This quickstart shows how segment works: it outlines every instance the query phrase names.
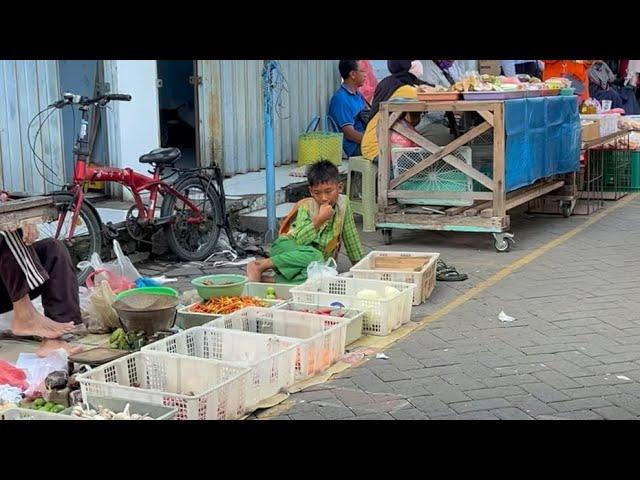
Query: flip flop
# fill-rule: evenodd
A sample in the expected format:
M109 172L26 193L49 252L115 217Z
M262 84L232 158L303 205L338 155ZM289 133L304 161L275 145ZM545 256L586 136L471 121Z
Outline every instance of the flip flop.
M436 272L436 281L463 281L469 279L467 274L457 272L456 268L449 266L442 261L438 260Z

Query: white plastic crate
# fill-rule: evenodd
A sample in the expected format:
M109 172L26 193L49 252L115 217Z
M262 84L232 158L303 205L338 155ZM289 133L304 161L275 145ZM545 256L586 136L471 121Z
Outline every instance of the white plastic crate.
M177 318L176 322L180 328L186 329L201 326L213 320L224 317L224 314L212 314L196 312L191 312L192 308L202 302L196 302L183 308L179 308L177 312ZM283 303L283 300L274 300L262 299L267 307L264 308L270 308Z
M380 251L372 251L359 262L350 269L354 278L379 280L409 283L417 285L413 295L413 305L419 305L429 298L436 284L436 275L437 261L440 255L439 253L425 252L402 252ZM374 269L375 261L375 257L386 257L384 256L425 258L429 260L420 271L414 272L395 270L388 270Z
M292 289L293 300L297 302L323 304L333 306L338 304L350 308L364 312L363 332L370 335L384 336L410 320L413 296L414 284L340 277L324 277L324 278L308 280L303 284ZM364 289L373 290L380 295L381 299L371 300L357 298L357 293ZM386 298L385 287L392 287L400 291L390 298Z
M289 284L254 282L248 282L244 285L243 296L250 296L264 299L268 288L273 288L276 293L277 300L284 301L291 299L290 289L297 285Z
M22 408L11 408L0 413L0 418L7 420L86 420L84 419L63 414Z
M186 356L226 361L251 368L251 372L247 386L246 398L248 407L252 408L261 401L278 393L281 388L294 384L294 366L296 341L275 336L260 335L236 330L195 327L143 347L141 351L156 351Z
M336 361L345 352L346 330L347 324L333 317L293 311L249 307L204 325L208 327L231 329L266 335L275 335L299 342L296 348L296 354L294 360L296 381L302 380L323 371Z
M235 419L247 412L245 393L250 369L227 362L180 356L157 352L138 352L115 360L77 376L84 401L93 396L107 396L122 399L127 399L179 408L175 419L186 420L200 420Z
M351 309L343 309L344 316L340 317L329 315L331 317L347 323L346 335L346 339L345 343L347 346L362 337L363 329L364 312ZM313 312L319 308L327 306L325 305L301 303L292 301L288 301L272 308L278 309L295 311L305 313Z

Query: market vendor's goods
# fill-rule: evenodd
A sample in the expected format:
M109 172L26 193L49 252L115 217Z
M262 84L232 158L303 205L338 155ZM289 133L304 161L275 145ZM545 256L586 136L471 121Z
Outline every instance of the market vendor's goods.
M42 398L36 398L30 406L31 409L40 411L44 411L54 413L59 413L65 409L66 407L63 405L51 402L48 402Z
M232 313L243 308L250 307L264 307L268 304L261 299L256 297L240 296L228 296L224 297L215 297L204 301L191 307L190 312L222 315Z
M248 280L247 276L234 274L217 274L213 275L204 276L193 279L191 283L195 286L201 298L206 299L214 297L229 297L241 295L244 287Z
M145 414L130 414L130 406L128 403L122 412L116 413L109 409L100 406L97 410L90 408L85 409L82 405L76 405L72 410L71 415L76 417L94 420L153 420L153 417Z
M123 350L135 350L139 348L141 343L141 340L144 336L144 332L125 332L121 327L112 333L109 342L110 349L111 348Z

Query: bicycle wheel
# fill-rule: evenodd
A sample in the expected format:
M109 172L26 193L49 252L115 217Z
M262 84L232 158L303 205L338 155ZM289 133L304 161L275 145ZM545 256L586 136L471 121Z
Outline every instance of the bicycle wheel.
M202 261L211 255L215 250L220 234L221 205L216 191L204 177L188 176L176 181L173 188L198 207L205 218L203 222L197 223L188 223L188 219L193 216L193 211L180 199L172 195L164 195L161 213L162 217L175 217L174 221L164 227L167 235L167 241L170 248L182 261Z
M54 238L62 241L66 245L71 257L73 264L77 266L79 262L88 261L94 252L100 254L102 243L102 235L99 221L91 208L83 201L77 220L73 238L69 241L69 230L71 226L72 216L73 197L67 196L55 198L55 205L58 212L58 218L52 222L39 225L40 238ZM86 269L83 271L77 270L78 284L83 285L91 269ZM59 234L55 235L60 222L62 222Z

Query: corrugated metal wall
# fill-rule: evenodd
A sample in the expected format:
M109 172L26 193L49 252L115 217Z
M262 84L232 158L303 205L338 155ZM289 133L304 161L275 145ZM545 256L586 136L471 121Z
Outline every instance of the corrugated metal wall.
M212 158L223 163L225 175L255 171L265 167L263 120L262 78L263 60L210 60L199 62L199 73L203 78L200 102L201 133L204 151L202 157L205 163ZM326 115L329 101L340 83L336 60L281 60L280 64L285 78L287 91L282 94L282 108L278 110L280 116L275 121L275 160L277 165L292 163L296 160L297 138L315 115ZM219 119L214 126L212 112L218 110Z
M0 175L2 188L11 191L24 191L40 193L57 189L52 184L46 183L38 172L43 172L47 179L59 184L64 183L64 173L62 123L59 109L54 112L42 128L35 149L47 166L57 174L57 178L36 160L29 146L27 130L30 121L39 111L59 98L59 84L57 60L0 60ZM30 132L31 143L40 124L35 120ZM47 112L41 118L46 118Z

